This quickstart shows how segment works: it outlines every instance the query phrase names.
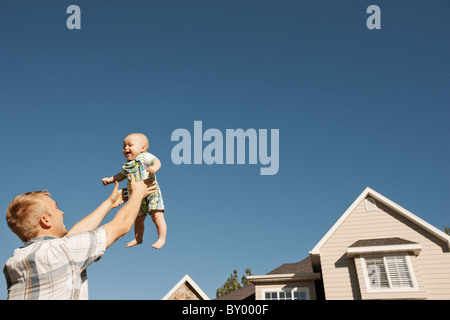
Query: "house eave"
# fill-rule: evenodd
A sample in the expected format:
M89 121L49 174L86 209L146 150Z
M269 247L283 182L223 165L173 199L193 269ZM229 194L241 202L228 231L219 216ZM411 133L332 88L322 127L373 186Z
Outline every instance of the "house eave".
M291 273L289 274L282 274L266 275L248 276L247 278L249 282L255 284L255 285L263 283L286 282L304 281L309 280L317 280L321 279L321 273Z
M357 256L364 254L392 253L403 252L412 252L415 256L419 255L423 247L419 244L404 244L402 245L393 245L373 246L355 247L351 247L347 248L347 257L351 258Z

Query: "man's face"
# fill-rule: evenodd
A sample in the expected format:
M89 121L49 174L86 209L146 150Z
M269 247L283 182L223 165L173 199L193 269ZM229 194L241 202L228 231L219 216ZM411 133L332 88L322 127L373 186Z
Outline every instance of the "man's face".
M55 236L59 238L62 237L67 234L67 231L65 226L63 222L63 215L64 213L60 210L58 208L57 204L53 199L48 196L44 196L43 200L47 207L47 215L49 219L51 222L51 230L54 235Z

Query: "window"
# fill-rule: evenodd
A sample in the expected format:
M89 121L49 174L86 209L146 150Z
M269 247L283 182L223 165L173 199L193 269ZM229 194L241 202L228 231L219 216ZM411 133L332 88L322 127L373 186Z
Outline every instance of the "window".
M373 210L377 210L376 200L375 202L375 200L371 198L366 198L368 199L365 199L366 210L369 211Z
M309 300L309 289L307 288L284 288L282 289L276 289L270 290L263 292L264 294L264 300Z
M406 290L416 289L415 281L408 256L404 255L402 256L389 256L379 257L363 258L364 263L366 283L368 291L374 291L385 290L389 291Z

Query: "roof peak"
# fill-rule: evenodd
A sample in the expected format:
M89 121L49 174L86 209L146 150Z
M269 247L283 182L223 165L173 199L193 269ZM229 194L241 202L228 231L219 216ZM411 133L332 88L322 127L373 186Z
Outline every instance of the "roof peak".
M331 228L325 235L316 245L310 252L310 255L320 255L320 249L325 243L354 210L358 206L360 202L370 196L371 197L387 206L434 235L445 242L450 250L450 237L444 232L438 229L422 219L407 210L374 190L367 186L364 190L346 211L341 216Z

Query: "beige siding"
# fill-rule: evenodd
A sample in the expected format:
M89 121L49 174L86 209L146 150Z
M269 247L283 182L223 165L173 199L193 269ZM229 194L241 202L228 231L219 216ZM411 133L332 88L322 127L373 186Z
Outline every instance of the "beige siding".
M385 206L377 202L378 209L367 211L363 200L320 248L321 263L326 299L362 299L361 291L366 287L361 288L356 268L355 259L347 259L346 252L347 248L358 240L367 239L398 237L422 244L422 250L418 256L411 259L415 274L418 279L420 294L429 299L450 299L450 254L445 243L409 220ZM363 290L363 296L367 296Z

